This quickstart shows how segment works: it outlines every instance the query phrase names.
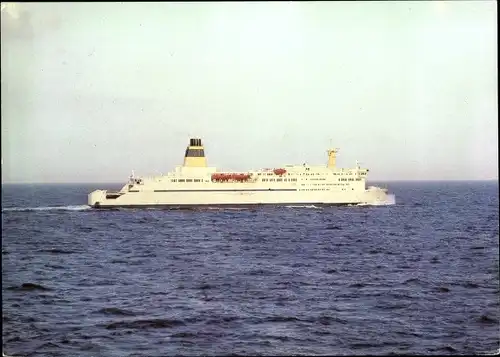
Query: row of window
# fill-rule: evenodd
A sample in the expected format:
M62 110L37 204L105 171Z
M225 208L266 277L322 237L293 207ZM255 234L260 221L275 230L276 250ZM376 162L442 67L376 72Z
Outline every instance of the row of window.
M171 182L203 182L203 180L201 179L172 179ZM205 182L210 182L207 180L205 180Z
M361 178L340 178L339 181L361 181Z
M295 182L298 180L295 178L287 178L285 179L263 179L260 181L265 182Z
M320 173L299 173L293 174L295 173L290 173L293 175L324 175ZM259 173L256 175L261 176L261 175L264 176L273 176L276 174L272 173Z
M324 191L329 189L299 189L299 191Z
M341 175L339 176L346 175L354 175L354 173L352 172L333 172L333 175ZM318 175L322 175L320 176L329 175L326 173L305 173L305 175L311 175L309 176ZM367 173L360 173L361 175L365 175Z
M322 176L329 175L326 173L289 173L292 175L298 175L317 176ZM354 175L354 173L352 172L343 172L341 173L333 173L333 175L337 175L341 176L348 175ZM272 173L259 173L256 175L261 176L273 176L276 174ZM366 175L366 173L360 173L360 175Z
M297 191L324 191L328 189L326 189L300 189ZM343 188L340 190L344 191L348 189L347 188ZM353 190L354 190L354 188L350 189Z
M329 189L299 189L299 191L324 191ZM345 188L340 189L344 191L347 189ZM354 190L354 188L350 189L353 190Z
M339 184L335 183L327 183L325 184L303 184L300 186L313 186L311 185L316 186L347 186L350 184L337 183Z
M298 178L288 178L268 179L264 178L260 181L265 182L296 182ZM172 179L171 182L182 182L180 183L187 182L210 182L209 180L197 179ZM359 178L339 178L339 181L360 181L363 179ZM318 181L319 180L323 181L327 179L321 178L317 179L309 179ZM141 183L143 182L139 182L137 183ZM329 184L327 185L331 185L333 184Z

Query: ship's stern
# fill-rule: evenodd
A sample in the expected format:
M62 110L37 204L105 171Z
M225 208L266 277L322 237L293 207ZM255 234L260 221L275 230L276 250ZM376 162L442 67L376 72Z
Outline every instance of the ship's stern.
M95 208L98 208L101 204L103 202L106 200L106 191L104 190L95 190L88 195L88 205Z

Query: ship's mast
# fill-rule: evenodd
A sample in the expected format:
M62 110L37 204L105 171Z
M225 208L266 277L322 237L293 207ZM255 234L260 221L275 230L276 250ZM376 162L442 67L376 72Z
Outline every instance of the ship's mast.
M328 162L327 167L332 169L336 168L336 153L340 150L337 148L327 149L328 158Z

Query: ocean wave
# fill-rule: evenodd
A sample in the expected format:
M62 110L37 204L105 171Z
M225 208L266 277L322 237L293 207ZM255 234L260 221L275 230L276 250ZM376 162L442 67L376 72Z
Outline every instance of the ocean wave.
M104 326L107 330L114 329L132 329L163 328L170 328L185 325L184 321L173 319L147 319L145 320L136 320L122 321L112 322Z
M12 356L14 355L8 355L3 352L2 353L2 357L23 357L18 355Z
M13 286L5 288L8 290L19 291L32 291L36 290L47 291L53 290L49 288L38 284L32 283L23 283L22 285L18 286Z

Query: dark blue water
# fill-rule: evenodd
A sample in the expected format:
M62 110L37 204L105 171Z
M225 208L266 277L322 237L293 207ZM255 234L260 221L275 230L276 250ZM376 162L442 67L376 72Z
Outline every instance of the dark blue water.
M138 210L94 211L83 207L88 192L103 185L2 186L2 274L3 352L16 356L143 356L192 355L268 355L457 354L493 352L499 348L499 182L388 183L390 190L396 194L396 205L377 207L305 208L265 208L237 210Z

